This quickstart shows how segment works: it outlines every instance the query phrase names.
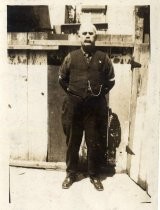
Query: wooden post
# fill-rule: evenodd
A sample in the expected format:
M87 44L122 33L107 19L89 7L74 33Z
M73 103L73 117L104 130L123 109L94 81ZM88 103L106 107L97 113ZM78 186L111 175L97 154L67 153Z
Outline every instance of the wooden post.
M28 159L28 150L27 127L27 84L28 80L27 69L27 56L26 51L8 51L9 75L10 81L9 85L10 89L10 97L8 102L9 114L9 124L10 130L9 128L10 150L10 157L14 159L21 159L23 160ZM25 45L27 42L27 34L25 33L13 33L8 35L8 43L17 45L20 44Z

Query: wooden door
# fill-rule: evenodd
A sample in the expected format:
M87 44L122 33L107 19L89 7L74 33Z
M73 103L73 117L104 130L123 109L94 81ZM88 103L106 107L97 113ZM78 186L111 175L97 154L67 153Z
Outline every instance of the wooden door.
M141 63L141 65L142 65L140 69L135 69L133 73L132 92L131 104L130 125L129 148L133 151L133 155L128 154L128 160L127 169L129 174L132 179L144 189L147 189L148 186L147 175L149 169L148 166L150 162L148 155L151 154L151 146L152 142L148 141L148 136L146 136L147 120L146 116L147 110L147 93L148 73L149 49L149 45L145 44L142 44L136 47L134 53L136 56L137 61Z

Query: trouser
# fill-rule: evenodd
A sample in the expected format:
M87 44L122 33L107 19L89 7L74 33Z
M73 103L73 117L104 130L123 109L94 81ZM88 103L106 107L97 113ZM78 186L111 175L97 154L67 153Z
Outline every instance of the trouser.
M73 98L68 95L64 102L62 110L62 123L65 135L66 135L67 150L66 155L66 162L67 168L66 170L68 174L73 174L77 172L78 168L79 152L80 146L82 141L83 131L85 132L85 139L87 147L87 160L88 172L90 176L98 175L100 163L106 149L107 127L107 106L105 97L101 96L88 99L84 100L73 100Z

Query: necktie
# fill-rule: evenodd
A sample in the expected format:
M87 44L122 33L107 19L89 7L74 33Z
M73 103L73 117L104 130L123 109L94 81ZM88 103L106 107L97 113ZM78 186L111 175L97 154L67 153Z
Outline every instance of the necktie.
M85 58L86 56L87 63L89 63L92 57L92 55L88 53L84 53Z

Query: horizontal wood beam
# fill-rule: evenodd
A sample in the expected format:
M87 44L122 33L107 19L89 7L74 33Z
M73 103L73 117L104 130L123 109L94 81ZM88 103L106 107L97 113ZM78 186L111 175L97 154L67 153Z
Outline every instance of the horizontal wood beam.
M128 42L129 43L125 42L114 42L100 41L96 41L95 45L97 46L104 47L102 46L106 47L104 46L109 47L134 47L134 43Z
M14 44L12 45L8 45L8 49L11 50L58 50L59 48L59 46L57 45L22 45Z
M10 159L9 164L9 166L15 167L30 168L40 169L53 170L62 171L66 171L66 163L64 162L53 162L37 161L21 160L16 160ZM124 170L117 170L115 167L115 173L126 173L126 171ZM111 166L106 166L108 171L113 170Z
M33 161L17 160L13 160L11 159L9 163L10 167L11 166L19 167L32 168L47 169L58 170L65 171L66 170L66 166L65 162L47 162Z
M56 46L54 45L63 46L79 46L81 45L80 41L76 40L77 41L67 40L29 40L29 45L36 46L53 46L51 45ZM116 47L134 47L134 43L132 42L125 42L125 41L123 42L119 41L121 42L103 41L96 41L95 44L95 46L113 47L113 46Z
M79 29L80 25L80 23L65 23L67 24L62 24L61 27L61 31L66 32L64 33L68 33L69 29L70 30L73 32L77 33ZM97 29L98 30L102 30L107 31L108 27L108 23L94 23L94 24Z
M80 42L79 37L75 34L63 35L65 34L54 34L50 35L46 33L8 33L8 49L23 50L58 50L60 45L61 46L80 46ZM95 45L98 47L134 47L134 44L132 35L124 35L120 34L116 35L108 34L97 34L97 39Z
M107 6L105 5L82 5L82 11L91 10L106 10L107 8Z
M50 46L54 45L63 46L80 46L80 42L78 40L74 41L70 40L29 40L29 45L36 46L43 46L43 45L47 46L45 45Z

